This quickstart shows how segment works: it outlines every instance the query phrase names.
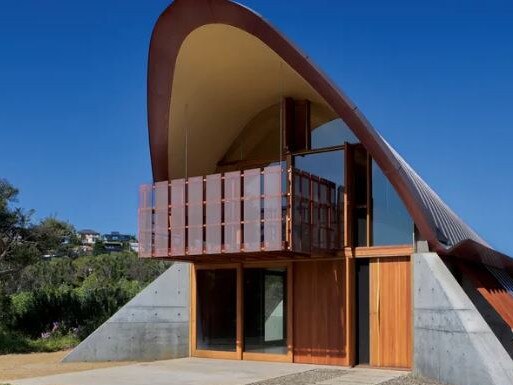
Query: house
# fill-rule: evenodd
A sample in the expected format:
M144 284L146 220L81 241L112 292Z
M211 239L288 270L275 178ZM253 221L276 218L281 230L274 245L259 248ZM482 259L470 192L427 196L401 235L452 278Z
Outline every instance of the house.
M139 251L139 243L137 242L130 242L129 244L130 250L136 253L140 252Z
M130 244L135 240L134 236L126 234L122 234L116 231L111 231L111 233L102 235L102 239L103 245L108 253L115 252L120 252L129 248L132 250L132 246Z
M120 232L114 231L110 231L112 232L108 234L104 234L101 239L105 242L129 242L134 240L134 236L126 234L121 234Z
M77 232L80 238L82 245L86 245L91 246L95 243L101 239L100 233L96 232L95 230L89 229L84 229Z
M105 250L105 252L109 253L116 252L122 252L125 248L124 244L123 242L115 241L104 241L103 244L103 246Z
M166 291L167 300L188 290L189 301L180 300L183 307L176 317L186 326L178 330L172 322L163 330L164 315L159 315L158 331L169 330L169 335L157 345L142 329L129 329L138 339L145 360L153 349L162 357L187 355L198 357L390 368L402 368L455 384L512 384L513 260L490 246L454 213L363 116L362 112L312 62L260 16L237 3L225 0L174 1L157 20L150 44L148 76L148 116L151 158L154 183L141 186L139 214L139 257L184 262L173 267L177 283ZM161 301L160 292L152 287L140 299ZM117 324L104 326L98 336L115 335Z

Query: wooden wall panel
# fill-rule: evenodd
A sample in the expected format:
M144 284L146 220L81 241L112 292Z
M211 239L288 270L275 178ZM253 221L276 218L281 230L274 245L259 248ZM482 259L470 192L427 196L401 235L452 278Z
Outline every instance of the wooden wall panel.
M344 345L345 324L344 319L345 286L345 269L343 259L333 261L299 262L294 264L294 362L333 365L346 365L347 363Z
M290 152L310 150L311 146L311 134L310 101L306 100L295 100L292 98L283 98L281 105L281 126L283 134L283 152Z
M411 291L411 266L409 257L392 257L371 259L370 266L370 361L371 366L406 368L410 368L412 363L412 314Z
M293 289L294 303L294 362L307 363L311 363L312 347L312 336L313 312L309 311L309 306L312 301L313 295L313 273L310 269L317 263L312 262L306 263L294 263L294 291Z

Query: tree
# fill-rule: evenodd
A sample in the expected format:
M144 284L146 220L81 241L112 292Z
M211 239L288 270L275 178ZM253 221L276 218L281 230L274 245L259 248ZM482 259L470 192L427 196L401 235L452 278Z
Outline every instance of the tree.
M101 241L97 241L94 243L93 250L93 255L96 256L106 253L107 251L103 242Z
M42 255L47 254L60 257L65 256L72 257L77 255L77 247L80 243L74 227L70 224L52 217L48 217L40 221L37 225L33 225L29 232L29 240L34 242Z
M0 276L16 271L33 259L36 250L34 246L25 242L30 232L29 226L33 212L32 210L26 211L18 207L11 207L16 202L19 191L7 181L4 179L0 179Z
M37 261L44 255L76 257L79 241L74 228L71 224L52 217L46 218L34 225L31 220L34 210L25 211L18 207L14 207L19 191L6 180L0 178L0 277L13 276L24 267Z

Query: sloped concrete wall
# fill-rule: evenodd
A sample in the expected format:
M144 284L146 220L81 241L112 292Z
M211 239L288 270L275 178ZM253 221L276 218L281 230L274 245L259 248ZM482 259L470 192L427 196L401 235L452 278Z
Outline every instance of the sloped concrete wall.
M433 253L421 253L414 255L414 364L414 373L437 379L441 382L456 385L513 385L513 361L462 288L437 254Z
M127 360L148 361L185 357L189 356L189 265L185 263L174 263L170 268L149 285L88 337L63 359L63 362L104 361L123 361Z

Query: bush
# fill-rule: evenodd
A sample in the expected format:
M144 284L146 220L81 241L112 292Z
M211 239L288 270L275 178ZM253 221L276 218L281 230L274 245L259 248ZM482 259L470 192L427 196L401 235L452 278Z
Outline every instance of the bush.
M29 344L32 352L53 352L72 348L76 346L81 341L78 337L72 334L68 334L64 335L56 334L58 335L53 335L48 338L40 338L35 340L31 340Z
M116 311L140 291L143 287L139 282L122 279L114 284L104 284L100 281L88 278L82 287L74 288L64 285L58 288L51 288L30 292L23 292L13 295L11 299L10 319L8 326L33 338L37 338L58 326L63 333L76 332L82 339L105 321Z
M27 266L22 272L17 287L11 292L32 291L49 287L57 287L64 284L79 288L89 276L93 275L100 281L108 283L115 283L123 278L130 281L138 281L145 285L150 282L169 267L169 263L157 261L139 259L135 253L120 253L106 254L95 256L85 256L74 259L65 257L57 258L47 261L41 261L35 264Z
M120 253L93 257L60 258L49 261L42 261L24 268L17 291L8 295L0 289L0 352L52 351L72 346L87 336L98 327L149 283L169 267L169 263L141 260L131 253Z
M81 341L75 336L70 334L64 335L57 333L46 338L31 339L21 333L3 330L0 330L0 354L24 353L35 352L52 352L71 348L77 345Z
M23 353L31 351L29 340L23 336L19 333L6 330L0 328L0 354L19 353Z

